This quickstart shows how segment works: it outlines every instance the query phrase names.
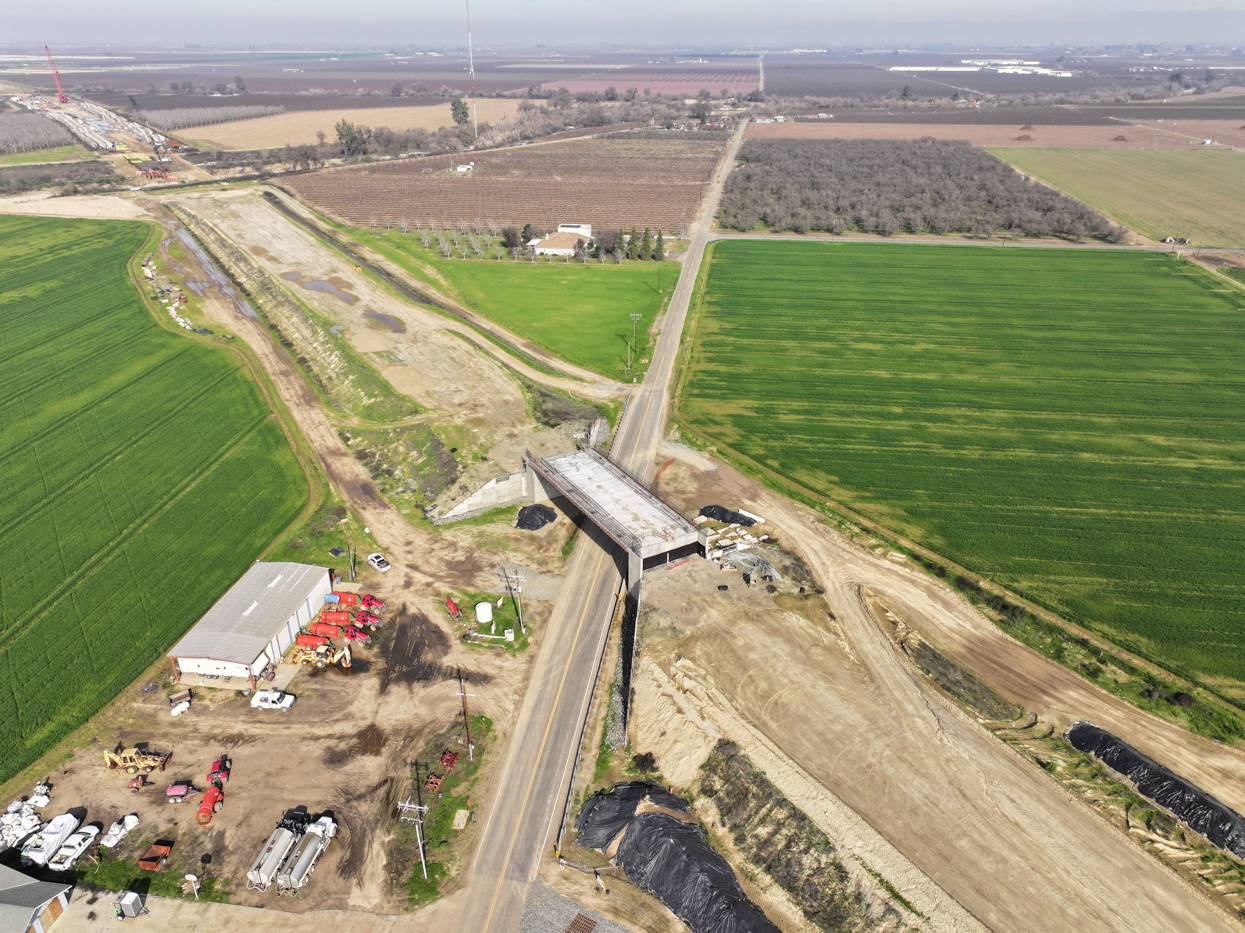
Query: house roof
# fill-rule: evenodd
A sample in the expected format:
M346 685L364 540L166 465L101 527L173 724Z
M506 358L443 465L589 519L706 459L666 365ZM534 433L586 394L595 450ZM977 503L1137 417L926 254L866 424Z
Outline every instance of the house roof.
M252 664L272 639L312 593L326 578L328 568L296 563L270 563L256 562L216 603L166 656L205 658L243 664Z
M582 244L586 244L587 240L583 235L569 232L559 232L546 237L537 244L537 248L544 249L575 249Z
M0 865L0 933L23 933L29 928L32 915L63 892L68 891L72 886L68 884L39 881L13 869Z

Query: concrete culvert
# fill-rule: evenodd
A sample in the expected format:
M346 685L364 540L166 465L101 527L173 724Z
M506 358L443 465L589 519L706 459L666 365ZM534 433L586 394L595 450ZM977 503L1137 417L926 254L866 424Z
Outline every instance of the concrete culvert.
M557 514L553 508L542 504L536 504L523 507L519 512L516 527L521 530L539 530L555 520Z

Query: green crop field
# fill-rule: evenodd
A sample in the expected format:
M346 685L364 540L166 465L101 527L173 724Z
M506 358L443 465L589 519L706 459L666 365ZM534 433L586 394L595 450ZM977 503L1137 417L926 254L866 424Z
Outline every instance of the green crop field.
M75 144L65 146L0 155L0 166L7 165L19 165L48 162L69 161L77 159L90 154L82 146Z
M636 345L643 350L647 345L647 332L660 306L656 263L636 261L617 263L547 261L529 262L445 259L422 246L415 235L383 234L351 229L351 235L475 311L567 361L613 379L622 379L632 330L631 313L641 314ZM668 296L678 276L680 265L666 261L660 271L660 287ZM635 367L642 373L648 365Z
M0 217L0 397L5 415L0 421L0 528L7 546L0 573L0 783L7 779L92 715L151 664L202 614L299 512L307 499L307 481L272 413L235 354L161 328L144 307L126 272L126 262L143 244L150 228L140 223Z
M1075 197L1117 221L1156 240L1169 236L1190 237L1196 246L1240 247L1245 244L1245 155L1236 151L1197 150L1015 149L989 149L995 156Z
M678 413L682 422L780 475L876 520L963 565L1170 667L1239 686L1245 679L1245 602L1239 566L1245 538L1245 293L1168 253L854 244L720 242L714 245Z

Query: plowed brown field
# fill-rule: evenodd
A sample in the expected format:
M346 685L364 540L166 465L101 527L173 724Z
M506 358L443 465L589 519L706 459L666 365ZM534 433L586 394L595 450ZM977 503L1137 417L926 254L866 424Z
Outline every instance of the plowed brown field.
M287 183L310 204L347 222L361 224L404 217L413 222L451 222L478 218L550 228L564 222L591 223L599 227L647 227L672 232L691 222L727 138L719 135L623 135L480 153L393 162L309 173ZM472 159L476 168L464 176L453 168Z

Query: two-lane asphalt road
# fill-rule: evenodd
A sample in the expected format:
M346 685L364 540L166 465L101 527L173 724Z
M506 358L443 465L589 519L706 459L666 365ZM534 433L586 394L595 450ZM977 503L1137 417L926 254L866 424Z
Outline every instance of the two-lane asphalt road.
M584 535L577 545L542 645L530 686L504 762L495 797L478 846L457 930L473 933L511 933L518 930L528 884L534 879L541 857L552 857L557 827L609 623L621 582L613 557ZM688 248L645 381L633 393L611 450L613 456L646 480L652 473L656 447L663 434L669 401L669 389L688 308L723 187L745 129L739 126L706 194L702 216Z

